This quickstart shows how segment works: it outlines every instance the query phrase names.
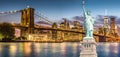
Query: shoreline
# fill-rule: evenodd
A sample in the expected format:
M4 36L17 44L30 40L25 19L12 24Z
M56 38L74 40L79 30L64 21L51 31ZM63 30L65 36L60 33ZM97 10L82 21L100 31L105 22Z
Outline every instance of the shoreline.
M73 41L69 40L62 41L64 40L58 41L59 40L53 41L37 41L25 40L9 40L11 41L5 40L7 41L3 40L5 41L0 41L1 42L32 42L45 43L57 43L70 42L82 42L78 40L75 41L71 40Z

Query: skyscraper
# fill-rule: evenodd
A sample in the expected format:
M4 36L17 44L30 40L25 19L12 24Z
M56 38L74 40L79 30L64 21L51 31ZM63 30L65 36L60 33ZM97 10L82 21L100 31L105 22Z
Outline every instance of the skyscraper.
M113 34L115 33L115 18L111 18L110 21L110 33Z
M115 26L115 18L111 18L110 21L110 34L111 34L116 37L118 36L118 29L116 24Z

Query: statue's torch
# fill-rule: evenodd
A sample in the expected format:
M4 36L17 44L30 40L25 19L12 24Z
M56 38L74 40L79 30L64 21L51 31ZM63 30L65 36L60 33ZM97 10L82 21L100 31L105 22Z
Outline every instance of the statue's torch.
M84 5L85 1L83 0L82 1L82 5Z

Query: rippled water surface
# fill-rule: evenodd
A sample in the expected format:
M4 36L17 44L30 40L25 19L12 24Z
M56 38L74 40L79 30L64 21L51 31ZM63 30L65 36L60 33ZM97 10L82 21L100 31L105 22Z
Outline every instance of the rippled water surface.
M37 43L29 42L9 43L1 42L0 45L0 57L79 57L80 55L80 43L78 42L72 42L56 43ZM98 43L97 45L97 49L98 57L120 57L120 43Z

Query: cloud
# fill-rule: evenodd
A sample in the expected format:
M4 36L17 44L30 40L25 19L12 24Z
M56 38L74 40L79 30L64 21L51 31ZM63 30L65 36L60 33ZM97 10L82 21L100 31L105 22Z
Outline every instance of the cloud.
M120 24L120 18L116 18L118 19L115 19L115 23L118 24Z
M95 20L95 24L98 24L95 26L101 26L103 23L104 19L103 15L99 15L93 20ZM84 22L84 17L82 16L76 16L72 18L74 19L72 20L76 20L79 21L83 26Z
M95 23L99 24L103 24L104 20L104 16L102 15L98 15L97 17L96 15L95 22Z
M62 18L61 20L57 22L59 24L63 22L64 22L65 19L67 20L67 23L68 21L70 25L73 25L74 24L72 20L67 19L67 18Z
M78 21L79 21L82 25L84 21L84 17L82 16L76 16L71 19Z
M84 21L84 17L82 16L76 16L72 18L75 20L82 21Z
M51 26L52 25L48 23L43 21L38 21L34 23L37 24L49 25Z

